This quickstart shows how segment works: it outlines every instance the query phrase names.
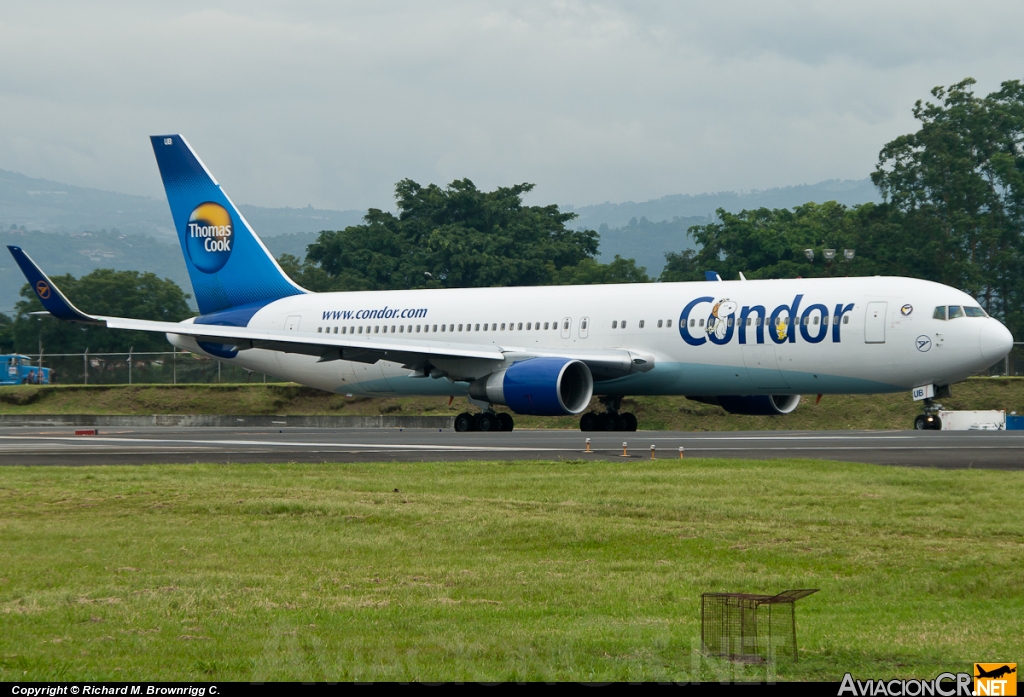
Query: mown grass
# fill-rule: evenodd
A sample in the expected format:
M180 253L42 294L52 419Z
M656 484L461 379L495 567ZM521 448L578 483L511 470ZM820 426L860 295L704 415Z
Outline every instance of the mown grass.
M43 468L0 467L0 680L660 680L765 679L764 670L699 657L699 597L705 591L771 592L813 586L822 591L798 604L799 662L779 661L778 679L838 679L848 670L861 677L933 676L942 670L967 670L972 662L1024 659L1024 541L1020 497L1024 473L887 467L816 461L630 460L619 462L500 462Z
M86 386L74 385L0 387L0 414L127 414L330 415L452 415L471 409L464 398L449 404L448 397L350 398L288 383L266 384ZM623 409L635 412L643 429L665 430L708 431L793 429L909 429L922 406L911 399L909 393L877 395L826 395L815 405L815 395L806 395L796 413L783 417L732 416L720 408L679 397L631 397L623 400ZM948 409L1002 409L1024 413L1024 378L974 378L953 386L954 397L941 400ZM578 428L578 417L560 418L515 416L518 428ZM595 398L593 408L601 408Z

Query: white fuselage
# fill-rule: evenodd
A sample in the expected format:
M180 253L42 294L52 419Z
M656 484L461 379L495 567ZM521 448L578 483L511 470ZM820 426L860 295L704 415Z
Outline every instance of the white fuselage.
M979 307L977 302L961 291L932 282L894 277L841 278L574 286L351 292L296 295L267 304L252 316L247 327L373 339L445 342L451 345L496 346L506 351L627 349L653 357L653 369L595 383L594 393L620 395L669 394L699 396L726 395L893 392L930 384L949 385L984 369L1004 357L1013 341L1003 324L986 316L934 319L936 306ZM457 369L440 378L416 376L400 364L384 361L371 364L338 360L321 362L315 357L250 348L225 362L329 391L369 395L464 395L469 388ZM191 338L172 335L175 345L208 356Z

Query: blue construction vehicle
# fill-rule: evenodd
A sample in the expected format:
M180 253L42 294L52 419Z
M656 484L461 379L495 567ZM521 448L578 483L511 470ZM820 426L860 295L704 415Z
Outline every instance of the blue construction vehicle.
M29 384L51 384L51 369L34 365L27 356L15 354L0 355L0 385Z

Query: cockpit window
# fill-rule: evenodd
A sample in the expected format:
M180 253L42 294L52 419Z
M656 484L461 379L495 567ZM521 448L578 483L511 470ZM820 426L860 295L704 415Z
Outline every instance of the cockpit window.
M946 320L946 306L940 306L935 308L933 315L933 319Z
M979 307L965 306L964 309L967 317L986 317L987 315L983 309Z
M959 306L949 306L948 319L953 320L951 319L962 317L964 316L963 309Z

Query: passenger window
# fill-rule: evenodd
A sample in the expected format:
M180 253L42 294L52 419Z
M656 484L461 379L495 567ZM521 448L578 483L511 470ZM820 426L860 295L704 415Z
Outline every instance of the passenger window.
M700 319L699 322L699 327L703 327L704 325L704 319Z
M964 309L966 316L971 317L986 317L987 315L983 309L979 307L965 306Z
M407 328L408 333L412 333L413 329L413 325L408 325L408 330Z
M644 328L645 322L644 320L640 320L639 323L639 328Z
M690 319L690 325L691 327L695 327L696 325L696 319Z
M550 326L548 322L545 322L544 324L544 328L545 330L549 329L549 325Z
M498 325L496 324L498 323L492 323L491 326L491 330L493 331L497 330Z
M480 331L480 326L481 325L477 324L475 326L475 331Z
M670 319L668 320L667 321L667 327L670 328L672 327L672 320Z
M391 327L391 333L395 333L396 327L397 326L393 325Z
M376 334L379 333L380 329L379 325L378 325L374 327L374 332L372 333Z
M734 319L733 317L729 317L727 322L727 326L731 327L734 326Z
M433 325L431 331L436 333L438 330L438 325Z
M663 320L658 320L657 324L657 328L662 328L663 326Z
M505 323L501 323L500 330L503 331L506 329L506 325Z
M763 320L764 319L760 316L759 315L756 319L756 325L754 326L762 326Z
M621 328L624 329L626 328L626 321L622 321L621 324Z
M441 324L441 332L445 332L446 330L446 325Z
M567 319L564 323L563 328L564 329L568 330L569 328L569 322Z
M933 319L946 320L946 306L940 306L936 307L933 313Z
M399 333L403 333L404 331L404 326L399 326Z
M318 327L318 333L322 333L323 331L323 327Z
M454 324L450 324L449 326L449 330L450 332L454 332L455 330L455 326Z
M533 324L528 322L526 328L528 330L530 330Z
M817 316L816 315L813 319L813 323L814 325L818 325L820 320L821 319Z
M458 331L463 331L463 326L464 325L460 324L458 326Z
M845 315L843 318L843 324L848 324L849 322L849 315Z
M523 323L519 322L517 328L518 330L522 330L523 328Z
M617 321L613 321L612 324L612 328L615 329L617 328L618 324L618 322Z
M964 317L963 312L961 306L949 306L949 311L948 318L951 320L955 318Z
M587 329L587 324L588 324L586 319L584 319L581 323L581 329Z

